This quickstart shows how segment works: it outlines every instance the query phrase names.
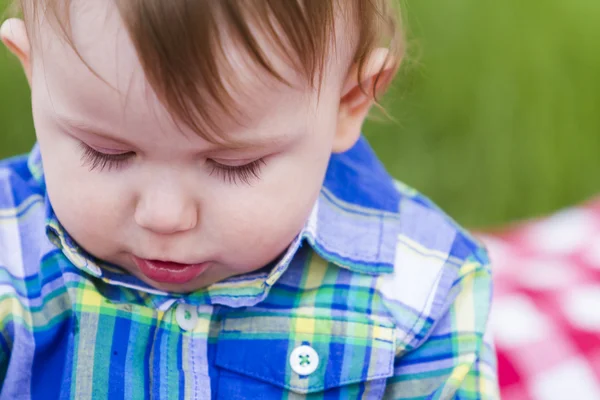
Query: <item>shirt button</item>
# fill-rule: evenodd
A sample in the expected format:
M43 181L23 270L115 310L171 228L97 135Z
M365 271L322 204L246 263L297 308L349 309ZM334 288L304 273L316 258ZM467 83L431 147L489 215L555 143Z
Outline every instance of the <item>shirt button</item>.
M319 363L319 357L316 351L311 347L307 345L303 345L294 349L291 354L289 359L292 370L298 374L298 375L305 376L312 374L318 367Z
M198 321L197 307L187 304L179 304L176 309L176 320L181 329L188 331L194 329Z

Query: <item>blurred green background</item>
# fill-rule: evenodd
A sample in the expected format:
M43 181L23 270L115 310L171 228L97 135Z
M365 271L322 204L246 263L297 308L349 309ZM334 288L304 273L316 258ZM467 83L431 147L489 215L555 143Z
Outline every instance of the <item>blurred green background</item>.
M505 0L501 1L461 0L450 2L435 0L403 0L403 7L409 30L409 55L394 87L384 102L395 122L370 122L365 129L370 140L393 175L428 195L460 222L471 227L484 227L543 214L580 201L600 192L600 156L600 27L600 2L596 0ZM0 51L0 158L28 151L34 140L27 84L15 59L5 51Z

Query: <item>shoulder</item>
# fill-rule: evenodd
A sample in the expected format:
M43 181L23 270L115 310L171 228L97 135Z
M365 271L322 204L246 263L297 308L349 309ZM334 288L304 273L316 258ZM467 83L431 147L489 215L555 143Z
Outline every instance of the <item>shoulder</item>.
M395 269L401 268L403 252L405 248L419 249L423 256L428 255L432 256L417 258L420 263L427 262L427 259L435 258L446 259L453 263L461 263L470 260L474 257L484 264L489 263L482 243L427 197L414 189L398 181L394 181L394 185L399 193L398 217L399 225L398 246L396 250Z
M34 199L42 200L43 195L43 191L38 183L32 175L28 163L30 157L23 155L1 160L0 161L0 209L5 220L8 214L10 209L17 208Z
M454 301L464 288L463 282L467 277L475 276L482 282L484 295L491 295L491 272L487 252L480 242L426 197L415 190L399 182L394 182L401 196L399 211L400 228L396 244L394 268L392 274L382 274L377 278L376 289L383 305L388 311L404 341L401 345L408 350L419 346L439 320L445 316Z
M20 156L0 161L0 277L3 286L12 281L21 280L35 272L36 263L27 261L38 254L35 247L44 231L44 197L32 176L27 165L28 157Z

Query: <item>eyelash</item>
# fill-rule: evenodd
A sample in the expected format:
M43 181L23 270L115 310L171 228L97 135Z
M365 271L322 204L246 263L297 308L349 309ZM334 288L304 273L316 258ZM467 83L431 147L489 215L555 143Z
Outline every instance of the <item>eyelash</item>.
M240 182L250 186L254 179L260 179L260 174L263 166L266 165L266 161L262 158L246 164L238 166L231 166L218 163L212 160L208 160L211 167L210 176L214 175L218 176L226 182L232 184L236 185Z
M221 164L209 159L207 161L211 167L210 174L212 176L216 175L228 183L237 185L239 182L250 185L254 179L260 179L260 175L262 167L267 164L265 160L262 158L246 164L238 166L232 166ZM117 170L123 167L136 153L130 152L119 154L110 154L102 153L81 142L82 154L82 164L89 167L90 171L96 170L103 171Z
M102 153L83 143L81 143L82 153L81 161L84 166L88 166L90 171L97 169L100 171L106 170L110 171L114 169L117 170L123 167L135 154L132 152L117 154L110 154Z

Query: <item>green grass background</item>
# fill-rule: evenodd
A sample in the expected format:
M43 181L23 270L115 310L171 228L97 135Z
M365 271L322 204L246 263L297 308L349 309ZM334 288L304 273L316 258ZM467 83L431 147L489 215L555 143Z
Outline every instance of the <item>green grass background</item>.
M369 139L393 175L425 193L462 223L472 227L490 226L517 219L544 214L590 197L600 191L600 156L600 2L596 0L505 0L496 2L476 0L402 0L409 31L409 57L384 103L396 122L369 122L365 128ZM5 51L0 51L0 157L28 151L34 140L27 84L15 60Z

